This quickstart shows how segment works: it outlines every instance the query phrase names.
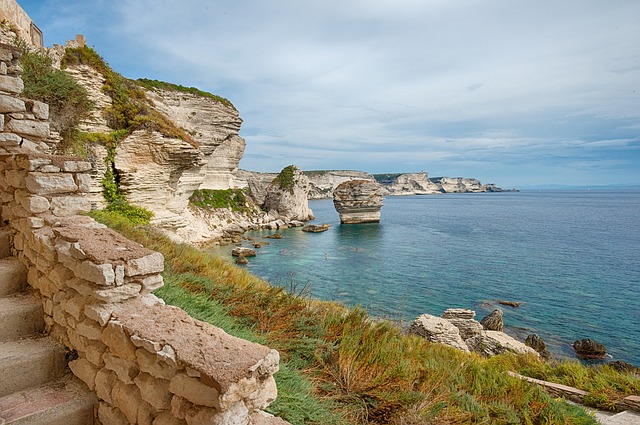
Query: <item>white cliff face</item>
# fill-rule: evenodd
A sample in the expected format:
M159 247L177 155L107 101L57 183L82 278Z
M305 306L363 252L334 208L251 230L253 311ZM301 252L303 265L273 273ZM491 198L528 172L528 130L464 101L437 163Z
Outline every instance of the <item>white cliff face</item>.
M403 174L395 178L388 181L382 182L389 195L424 195L442 193L442 187L434 183L428 178L428 174L424 172L419 173L411 173Z
M246 144L244 140L238 135L242 122L237 110L212 98L191 93L174 90L156 89L146 92L148 97L153 103L155 108L165 115L178 126L184 128L197 142L207 162L202 169L203 179L200 189L227 189L237 186L234 182L233 173L237 170L239 162L243 155Z
M456 193L479 192L484 192L486 191L479 180L471 178L465 178L459 177L455 178L445 177L440 177L442 178L436 179L436 183L440 185L443 191L447 193Z
M126 195L129 202L135 205L144 207L155 213L153 223L169 229L187 226L185 220L179 216L187 209L190 195L199 187L202 181L201 168L205 165L204 156L200 150L188 143L178 139L168 138L157 132L138 130L121 142L117 149L114 164L120 178L120 188Z
M303 173L309 178L309 199L318 199L331 198L336 187L345 181L362 180L373 181L375 180L373 176L365 172L346 170L330 170L328 171L308 171Z
M80 123L79 130L84 132L93 133L108 133L112 131L103 115L103 111L112 105L112 101L110 97L103 92L102 88L106 79L103 75L91 67L86 65L76 65L67 67L65 71L71 75L79 84L87 90L88 96L94 107L87 117Z

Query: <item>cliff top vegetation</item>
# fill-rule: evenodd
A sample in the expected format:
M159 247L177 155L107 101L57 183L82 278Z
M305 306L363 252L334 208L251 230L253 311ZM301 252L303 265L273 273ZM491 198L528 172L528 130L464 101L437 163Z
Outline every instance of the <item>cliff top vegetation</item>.
M289 165L283 169L273 181L273 183L278 184L282 190L288 190L292 192L296 182L295 179L295 173L299 169L294 165Z
M237 111L234 105L227 99L222 97L199 89L195 87L188 87L176 84L150 79L142 78L135 81L140 85L145 88L150 90L159 89L171 91L176 91L193 94L199 96L213 99L222 104Z
M536 386L508 375L509 370L528 376L578 387L590 393L586 400L593 406L611 409L615 400L626 395L640 392L640 377L619 372L608 366L587 367L576 361L544 362L533 356L500 355L489 359L463 353L449 347L430 343L420 337L405 335L400 326L388 321L371 318L361 309L349 310L335 303L309 300L295 282L288 282L288 292L279 287L274 287L230 263L189 246L174 243L149 227L135 226L104 213L94 213L95 217L132 239L165 255L165 287L156 293L168 303L182 307L195 317L221 327L231 334L266 344L280 351L282 360L281 372L275 374L280 397L268 410L294 424L354 424L377 423L399 424L460 423L524 423L596 424L595 420L579 408L553 398Z

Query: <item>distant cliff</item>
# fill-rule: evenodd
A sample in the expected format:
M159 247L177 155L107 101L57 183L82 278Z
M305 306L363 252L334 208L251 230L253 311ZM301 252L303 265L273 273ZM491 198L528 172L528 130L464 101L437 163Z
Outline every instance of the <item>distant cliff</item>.
M443 177L429 178L427 172L420 172L418 173L394 174L375 174L374 177L387 191L386 195L421 195L443 193L474 193L495 192L514 191L501 189L494 184L487 184L483 185L479 180L474 178L454 177Z

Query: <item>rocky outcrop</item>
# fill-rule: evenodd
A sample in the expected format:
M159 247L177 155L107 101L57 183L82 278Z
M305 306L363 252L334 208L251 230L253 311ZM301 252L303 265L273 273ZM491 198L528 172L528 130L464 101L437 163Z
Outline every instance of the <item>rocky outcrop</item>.
M518 354L537 354L536 351L506 334L502 332L494 331L482 331L481 335L476 336L465 341L469 349L482 355L488 357L500 354L506 352L512 352Z
M410 326L407 331L408 333L420 336L432 342L444 344L468 353L469 349L461 337L458 328L452 324L449 320L427 314L423 314L416 319Z
M351 224L375 222L380 222L380 209L383 205L382 198L383 189L377 182L365 180L354 180L342 183L334 190L333 197L333 202L336 209L340 216L341 223L346 224Z
M503 313L501 309L494 309L491 313L484 317L480 322L480 323L485 330L490 330L504 332Z
M361 171L343 170L320 170L316 171L305 171L304 174L309 178L309 199L318 199L331 198L336 187L345 181L362 180L375 181L373 175Z
M274 220L280 219L286 221L296 220L299 221L306 221L314 219L313 213L308 205L308 192L309 184L308 179L296 166L288 166L283 169L271 183L267 191L263 206L264 208Z
M606 347L590 338L585 338L580 340L576 340L573 344L573 348L575 349L577 356L586 359L601 359L606 357Z
M540 336L536 334L531 334L526 337L525 341L525 345L532 348L539 353L542 358L546 359L550 359L551 355L547 349L546 344Z
M301 230L305 232L314 233L318 233L326 231L330 228L330 224L325 223L321 225L319 225L309 224L304 226Z
M442 187L429 180L427 172L421 172L419 173L410 173L398 175L393 175L390 177L385 177L385 175L376 176L379 183L388 191L388 195L424 195L442 193L443 191Z
M457 308L446 309L441 317L446 319L459 329L460 335L465 342L468 339L481 334L483 328L481 324L474 320L475 315L475 311Z

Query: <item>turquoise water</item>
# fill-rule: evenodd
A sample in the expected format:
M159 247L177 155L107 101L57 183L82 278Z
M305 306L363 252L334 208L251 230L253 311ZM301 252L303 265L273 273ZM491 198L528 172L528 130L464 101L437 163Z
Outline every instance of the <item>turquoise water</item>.
M339 301L349 306L362 305L373 315L386 317L406 323L423 313L439 315L449 306L476 309L478 321L497 306L496 300L523 301L520 308L502 307L507 332L522 339L532 332L539 333L557 356L573 356L571 344L576 339L589 337L605 344L613 358L640 365L640 191L544 192L386 197L380 224L341 225L330 200L310 201L317 223L329 223L333 226L327 232L316 234L302 232L299 228L282 231L283 239L268 239L272 244L260 248L247 267L252 273L297 292L309 287L313 297ZM257 240L272 232L262 231L247 234Z

